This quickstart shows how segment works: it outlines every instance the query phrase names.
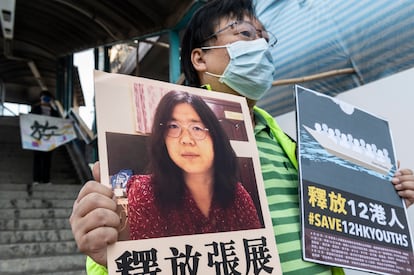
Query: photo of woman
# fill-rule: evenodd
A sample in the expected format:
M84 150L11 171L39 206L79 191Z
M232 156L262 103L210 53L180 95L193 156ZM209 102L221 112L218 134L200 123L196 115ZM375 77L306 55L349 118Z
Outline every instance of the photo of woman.
M146 174L132 176L127 183L128 209L128 220L131 240L183 235L255 229L262 227L256 209L250 196L244 187L237 179L237 159L228 139L217 118L213 112L201 97L186 92L170 91L162 98L157 107L148 144L149 165Z

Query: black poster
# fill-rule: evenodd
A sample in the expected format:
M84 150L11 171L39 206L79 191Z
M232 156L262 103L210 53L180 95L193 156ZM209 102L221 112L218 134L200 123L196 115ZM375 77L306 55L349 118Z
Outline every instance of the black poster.
M388 121L339 100L301 87L296 85L296 106L298 137L298 147L301 196L303 252L304 260L383 274L414 274L413 246L406 211L403 201L396 192L391 182L392 177L397 168L394 147Z

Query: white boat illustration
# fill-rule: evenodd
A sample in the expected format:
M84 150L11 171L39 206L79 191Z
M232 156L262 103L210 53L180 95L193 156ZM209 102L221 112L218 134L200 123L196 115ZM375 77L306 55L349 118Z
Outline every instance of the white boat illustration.
M373 170L383 175L387 175L393 166L389 159L378 160L378 159L374 157L368 156L362 152L358 152L349 148L342 146L329 137L325 132L317 131L304 125L303 126L311 135L325 150L331 154L336 156L368 169Z

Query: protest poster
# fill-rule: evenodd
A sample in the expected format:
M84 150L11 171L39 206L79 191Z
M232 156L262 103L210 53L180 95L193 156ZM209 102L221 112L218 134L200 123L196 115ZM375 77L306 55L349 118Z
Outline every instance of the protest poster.
M339 100L296 85L296 109L298 138L299 171L301 195L303 255L304 260L383 274L414 274L413 244L404 203L395 190L390 180L397 169L397 163L391 131L386 120Z
M98 145L102 183L113 189L117 199L120 218L122 222L119 241L108 247L108 274L264 274L282 274L260 168L260 164L249 111L246 100L242 97L209 91L201 89L137 77L94 71L95 95L97 122ZM131 240L130 236L137 233L131 230L131 214L128 210L127 184L133 175L146 175L151 156L147 154L148 141L152 136L152 127L160 100L172 93L187 93L200 97L218 122L222 130L188 126L186 132L197 135L194 131L207 131L213 137L215 131L224 131L227 137L222 143L229 143L236 154L239 168L238 180L247 191L257 213L257 217L249 216L243 218L252 219L259 219L259 227L255 229L237 229L215 233L184 234L172 236L142 238ZM176 129L183 126L173 120L173 123L165 122L169 129ZM146 222L153 222L154 216ZM163 147L164 140L159 147Z
M20 114L20 127L22 146L23 149L42 151L50 151L76 138L77 137L71 120L43 115L33 114Z

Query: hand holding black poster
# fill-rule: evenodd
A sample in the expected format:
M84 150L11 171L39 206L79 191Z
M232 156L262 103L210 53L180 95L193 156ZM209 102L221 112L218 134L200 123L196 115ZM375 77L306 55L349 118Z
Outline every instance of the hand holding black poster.
M399 197L390 181L397 168L397 164L391 132L387 121L334 98L296 86L296 97L298 140L302 217L302 232L305 260L384 274L413 274L414 270L413 243L403 200Z

